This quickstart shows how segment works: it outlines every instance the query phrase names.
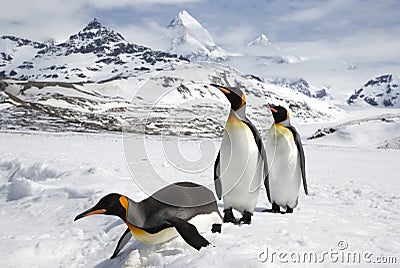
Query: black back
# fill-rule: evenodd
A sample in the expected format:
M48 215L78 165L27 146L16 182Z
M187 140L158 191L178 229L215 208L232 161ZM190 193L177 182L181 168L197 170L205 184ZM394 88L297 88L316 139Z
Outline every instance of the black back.
M264 181L268 180L268 173L269 175L268 169L268 165L266 153L263 143L262 139L258 131L255 126L251 123L251 121L246 118L243 122L249 127L253 134L253 136L256 142L259 152L262 157L264 161Z
M295 127L291 126L287 126L287 127L291 132L293 135L295 143L299 153L300 159L300 164L302 176L304 190L306 194L307 195L308 195L308 191L306 179L305 166L305 156L301 140L300 136Z
M209 214L216 211L219 215L218 207L213 193L205 187L191 182L179 182L167 186L158 191L151 196L137 203L136 209L137 216L131 224L149 233L156 233L168 227L172 227L171 223L177 218L181 220L188 221L194 217L201 214Z

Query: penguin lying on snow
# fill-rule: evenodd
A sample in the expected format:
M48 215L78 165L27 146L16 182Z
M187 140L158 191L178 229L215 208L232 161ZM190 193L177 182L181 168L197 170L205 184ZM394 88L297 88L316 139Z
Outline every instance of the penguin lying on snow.
M267 142L267 153L269 161L269 177L265 181L265 185L267 192L268 199L272 204L272 212L276 213L280 212L280 207L286 208L286 213L292 213L298 202L299 190L302 179L305 193L308 195L305 170L305 157L299 133L296 130L290 123L289 117L289 113L284 107L280 106L270 105L269 108L271 111L275 122L268 131Z
M244 94L239 88L225 87L217 85L211 84L225 94L231 105L231 110L224 131L221 147L215 162L214 169L214 181L217 195L220 200L223 196L224 210L224 222L230 222L237 223L232 211L232 208L242 213L242 217L238 223L251 224L251 217L258 199L260 186L264 177L268 177L268 168L266 155L262 141L258 132L254 125L250 122L245 113L246 103L246 99Z
M212 226L213 232L220 232L222 222L222 218L218 210L217 204L213 193L205 187L191 182L179 182L167 186L161 189L146 199L136 202L123 195L113 193L105 196L93 207L76 216L75 221L79 219L90 215L99 214L112 215L120 217L128 227L118 242L117 246L111 258L115 258L120 251L128 242L133 235L139 241L148 244L159 244L167 241L179 235L191 246L197 250L210 244L204 237L200 235L197 228L203 230ZM173 204L183 204L178 206Z

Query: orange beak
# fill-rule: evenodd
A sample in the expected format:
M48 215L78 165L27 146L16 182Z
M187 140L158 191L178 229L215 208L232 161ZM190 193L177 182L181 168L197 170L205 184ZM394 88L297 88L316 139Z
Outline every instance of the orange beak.
M269 108L272 112L277 113L279 112L274 108L270 106L268 106L268 110Z
M230 94L231 93L227 88L214 84L210 84L215 87L221 91L226 94Z
M92 215L97 214L104 214L106 211L106 209L100 209L92 211L89 210L82 213L77 216L76 217L74 220L75 221L81 218Z

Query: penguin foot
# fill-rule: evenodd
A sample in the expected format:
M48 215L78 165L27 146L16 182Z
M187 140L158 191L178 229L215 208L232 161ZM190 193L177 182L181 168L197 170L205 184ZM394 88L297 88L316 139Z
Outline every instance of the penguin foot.
M242 213L242 217L239 221L240 224L249 224L251 223L251 219L252 215L250 212L246 211L244 211L243 215Z
M273 203L272 206L272 213L280 213L280 206L275 203Z
M225 209L224 212L224 216L223 221L224 223L228 223L230 222L235 224L239 223L238 222L234 216L232 210L232 208L228 208L230 209Z
M287 205L286 213L293 213L293 208L291 208L288 206Z
M263 210L263 212L278 213L280 213L280 209L279 205L275 204L277 203L272 203L272 207L271 209L267 209Z
M212 227L211 231L213 232L211 233L221 233L221 226L223 225L219 224L213 224Z

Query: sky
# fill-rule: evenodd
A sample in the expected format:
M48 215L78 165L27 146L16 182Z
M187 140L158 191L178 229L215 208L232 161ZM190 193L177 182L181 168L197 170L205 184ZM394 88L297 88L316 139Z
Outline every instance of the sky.
M206 0L121 0L117 1L101 0L15 0L2 2L2 11L0 15L0 35L11 34L21 36L40 41L53 38L58 42L67 39L70 35L75 33L95 17L104 24L119 31L133 42L144 42L149 44L156 39L154 35L159 34L179 11L185 9L208 29L218 44L232 46L244 44L254 39L262 33L266 33L272 41L310 41L324 39L337 39L359 35L386 33L390 35L400 34L400 2L396 0L306 0L302 1L276 0L222 0L218 1Z
M230 52L240 52L245 45L263 33L267 35L273 44L285 53L312 58L331 57L350 65L369 65L371 72L363 73L359 80L355 81L354 86L374 75L386 72L400 72L400 1L396 0L238 0L120 0L116 1L102 0L14 0L12 1L3 1L0 16L0 35L13 35L39 41L53 39L57 42L65 41L69 36L78 32L95 17L104 25L121 33L127 41L165 51L170 47L166 40L161 38L166 32L166 26L182 10L186 10L209 31L216 44ZM332 69L325 76L330 78ZM299 68L293 71L298 73ZM315 79L316 83L323 84Z

